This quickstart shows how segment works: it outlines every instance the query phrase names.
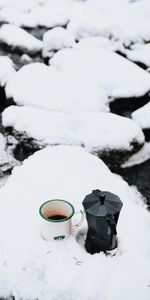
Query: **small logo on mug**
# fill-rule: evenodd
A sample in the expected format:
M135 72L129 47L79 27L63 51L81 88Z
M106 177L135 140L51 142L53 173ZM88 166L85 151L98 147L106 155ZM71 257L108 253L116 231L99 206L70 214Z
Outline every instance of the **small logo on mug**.
M61 240L65 238L65 235L61 235L63 236L58 236L54 237L54 240Z

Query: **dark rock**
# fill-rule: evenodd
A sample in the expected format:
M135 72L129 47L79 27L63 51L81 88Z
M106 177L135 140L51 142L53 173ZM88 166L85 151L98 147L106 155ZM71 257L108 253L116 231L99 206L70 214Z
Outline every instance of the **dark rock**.
M125 53L120 51L121 50L116 50L115 53L122 56L122 57L127 58L127 57Z
M1 88L0 86L0 91L1 89L4 90L4 94L2 96L2 100L0 106L0 113L4 111L3 110L7 107L12 105L16 105L16 104L12 98L6 98L5 92L4 88Z
M129 159L130 156L137 152L142 148L143 144L139 144L135 141L134 143L134 140L131 144L132 148L130 151L123 149L122 150L108 149L101 151L100 151L96 153L98 157L102 159L111 170L113 172L117 172L120 167L125 161Z
M123 98L115 99L109 104L111 112L125 117L129 117L130 118L133 111L134 111L148 103L150 101L150 97L149 92L143 96L136 98L137 97L127 98Z
M10 296L6 298L0 298L0 300L15 300L15 297L14 296Z
M39 145L33 138L29 137L28 137L26 133L20 133L12 128L13 127L6 127L5 130L5 135L7 140L7 144L8 150L11 146L11 150L16 160L21 161L22 161L37 151L45 147L43 146L45 145ZM12 140L15 140L15 143L11 144L10 143L10 138L11 136Z
M6 106L7 101L5 92L5 88L0 86L0 112L2 112Z
M150 128L146 128L148 129L143 129L143 132L145 136L145 140L149 142L150 142Z
M11 49L7 46L3 48L0 48L0 55L3 56L7 56L11 59L12 59L13 62L15 66L15 69L18 70L24 65L25 65L25 63L22 59L21 61L21 55L23 54L27 54L29 53L22 52L22 51L18 53L16 51L18 50L12 49ZM43 59L41 53L42 52L38 53L37 53L33 55L31 55L32 61L33 62L43 62Z
M150 210L150 159L140 164L130 167L125 168L121 168L118 172L129 184L129 185L133 185L137 186L138 189L146 199L146 202Z
M35 49L33 50L32 51L25 47L21 46L22 47L15 46L11 45L13 46L10 46L4 43L0 42L0 47L2 52L2 50L6 53L11 53L20 55L26 53L26 54L30 54L31 58L32 57L40 56L41 54L41 50L39 51L36 50L35 52Z
M27 32L31 34L38 39L43 40L43 36L45 32L49 30L50 28L45 27L41 26L39 26L35 28L31 28L23 26L22 28L27 31Z

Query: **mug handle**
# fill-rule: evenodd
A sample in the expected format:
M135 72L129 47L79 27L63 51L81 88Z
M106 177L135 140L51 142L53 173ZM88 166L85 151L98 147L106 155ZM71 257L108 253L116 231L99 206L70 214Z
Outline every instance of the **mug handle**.
M72 224L72 228L73 230L79 228L82 224L84 220L84 213L81 209L80 211L74 213L77 214L81 214L81 218L79 222L75 224Z

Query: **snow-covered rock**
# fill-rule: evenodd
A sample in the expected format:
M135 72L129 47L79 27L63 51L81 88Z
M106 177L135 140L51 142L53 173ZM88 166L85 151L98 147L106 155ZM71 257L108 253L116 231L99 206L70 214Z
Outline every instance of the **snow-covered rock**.
M82 79L82 74L66 73L60 72L55 69L45 65L41 63L32 63L22 67L12 78L7 85L6 90L6 94L8 98L12 98L17 104L22 105L26 105L38 107L43 108L50 110L65 112L86 111L101 111L108 110L107 103L107 97L105 91L98 86L86 75Z
M12 60L9 57L5 56L0 56L0 86L5 86L5 85L12 76L14 75L15 71Z
M61 27L54 27L56 28L47 31L43 36L43 49L42 54L43 52L43 57L50 57L53 52L53 51L57 51L64 48L74 47L72 46L76 43L75 42L73 35L65 29Z
M114 299L118 300L135 299L149 300L150 296L149 281L150 257L150 221L149 214L141 200L140 195L118 176L110 172L108 168L101 160L78 147L56 146L39 151L24 162L23 166L14 168L12 176L8 180L6 184L0 191L0 269L0 285L1 297L13 295L17 298L47 300L63 298L73 300L79 298L84 300L105 298L107 300ZM107 256L103 253L92 255L88 254L78 242L78 236L81 240L87 229L86 221L76 233L65 241L47 242L41 238L40 229L40 223L39 206L47 200L56 198L69 200L74 206L76 210L82 208L81 202L88 193L97 188L110 191L118 195L123 202L123 206L117 227L119 244L117 256ZM82 262L79 267L74 257Z
M150 41L150 35L149 29L150 25L150 20L149 16L150 12L150 4L149 0L136 1L122 0L117 0L93 1L89 0L85 1L63 0L26 1L26 3L21 3L17 0L8 1L5 0L0 2L0 21L7 23L12 23L20 26L29 27L43 26L48 28L52 28L56 26L65 26L69 21L68 28L74 35L74 37L78 39L89 36L111 36L115 39L122 40L123 44L129 45L133 42L142 41Z
M19 26L8 24L4 24L0 29L0 44L2 44L6 45L13 50L24 52L28 52L33 54L42 50L42 41L39 40L33 36L23 29L18 27Z
M133 61L143 63L145 66L150 67L150 44L136 44L134 45L133 45L131 50L126 50L126 53L127 57Z
M68 2L67 0L51 0L49 1L31 1L31 4L28 0L28 5L25 4L25 9L23 4L17 7L14 5L13 0L11 4L10 2L4 5L0 11L0 19L2 22L6 22L14 24L19 26L30 27L30 28L40 26L51 28L57 26L65 26L69 19Z
M24 63L31 63L32 62L32 58L27 54L22 54L20 58L20 61Z
M144 162L149 159L150 159L150 143L148 142L146 142L142 148L141 149L141 150L134 154L120 167L125 168L126 168L136 165L140 164Z
M52 112L41 109L26 107L9 106L11 107L6 108L2 116L3 126L8 127L13 127L16 131L25 132L28 136L33 138L41 143L45 145L50 144L61 144L82 145L86 147L89 151L96 152L106 149L132 151L133 147L132 142L143 145L144 141L144 136L139 126L131 120L111 113L99 113L91 112L71 114L65 114L57 112Z
M7 151L6 150L6 140L2 134L0 132L0 176L4 175L2 174L10 173L10 172L14 166L16 166L18 163L16 159Z
M150 101L149 103L140 108L132 113L132 119L136 121L142 129L145 129L150 128Z
M144 0L142 1L137 1L130 3L126 5L120 5L118 10L116 6L116 9L114 13L114 16L116 20L118 30L115 33L116 38L117 38L123 41L125 45L129 45L136 42L149 41L150 41L150 30L149 32L150 24L150 17L149 19L150 11L150 4L149 0Z
M74 35L75 39L79 40L86 37L93 36L108 36L112 35L113 29L115 26L115 19L110 16L110 15L103 12L99 12L93 11L95 12L89 11L91 12L82 11L78 11L78 14L72 17L67 27L68 31L69 31Z
M89 47L85 48L65 49L61 50L54 55L50 61L51 65L59 70L70 73L78 74L82 75L82 79L85 76L90 78L95 83L106 91L107 95L116 98L120 98L139 97L143 95L150 90L150 75L145 71L133 63L129 61L123 57L111 51L109 51L103 48L95 47Z
M92 36L90 37L82 38L79 42L74 45L74 49L75 47L77 48L98 47L103 48L109 50L116 51L121 50L119 51L125 52L125 50L121 41L115 40L113 40L109 38L101 36Z
M0 133L0 151L4 151L5 150L6 142L6 141L3 135Z

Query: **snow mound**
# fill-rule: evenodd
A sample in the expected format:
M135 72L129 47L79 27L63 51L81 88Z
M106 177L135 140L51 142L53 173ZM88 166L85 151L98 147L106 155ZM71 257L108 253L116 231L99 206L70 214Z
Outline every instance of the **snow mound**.
M12 60L9 57L5 56L0 56L0 86L5 86L5 85L15 73L15 71Z
M13 49L20 49L23 51L30 52L28 53L33 53L41 51L42 47L42 41L39 40L33 36L23 29L20 28L14 25L8 24L4 24L0 29L0 43L2 43L12 48Z
M22 67L13 77L9 82L6 87L6 94L8 98L12 97L17 104L22 105L26 105L38 107L43 108L50 110L65 112L84 111L101 111L108 110L107 103L107 97L105 91L97 86L97 85L86 76L82 79L82 75L72 73L71 75L67 73L60 72L44 64L40 63L32 63Z
M23 133L25 132L28 136L33 138L44 145L49 144L53 145L58 144L82 145L92 152L107 149L123 150L124 149L130 151L133 147L133 143L144 144L144 136L139 126L131 120L111 113L101 113L91 112L71 114L64 114L56 112L52 112L35 108L25 107L9 106L3 113L2 117L4 127L12 127L16 130Z
M69 21L68 27L69 31L73 33L75 38L79 39L90 36L110 36L121 41L128 46L133 42L150 41L150 17L149 19L150 11L150 4L149 0L136 1L120 0L91 1L91 0L84 1L72 0L38 0L26 1L26 3L22 3L17 0L9 1L0 0L0 18L1 22L12 23L20 26L29 27L44 26L42 27L52 28L56 26L65 26Z
M81 10L83 11L78 11L78 14L72 17L67 27L68 31L69 31L74 35L75 39L79 40L86 37L93 36L108 36L112 35L113 28L115 25L114 18L110 16L110 15L103 12L98 12L94 11L94 12L85 11Z
M72 47L75 43L74 36L65 29L61 27L56 27L56 28L49 30L43 35L43 45L43 57L47 57L51 56L51 52L60 50L60 49Z
M139 97L143 95L150 90L150 75L145 71L133 63L129 61L123 57L111 51L109 51L103 48L95 47L88 47L86 48L64 49L58 52L54 55L50 61L51 65L59 70L70 73L79 74L84 78L84 76L88 77L95 83L106 91L107 95L116 98L135 97Z
M150 128L150 102L148 103L142 107L138 109L132 113L132 119L136 121L142 129L145 129Z
M150 67L150 44L136 44L132 46L132 50L126 50L126 54L128 58L132 60L132 61L139 62L143 63L145 66Z
M74 49L75 47L77 48L98 47L102 48L102 47L108 50L116 51L119 50L123 52L125 52L125 50L123 46L121 41L112 40L106 37L100 36L90 36L92 37L87 37L82 39L77 43L75 44Z
M118 10L116 6L116 10L114 14L114 16L117 24L118 32L115 33L116 38L121 39L124 43L127 46L131 44L136 42L149 41L150 39L150 30L149 32L150 24L150 17L149 19L150 11L150 4L149 0L145 0L141 1L137 1L133 2L121 7L121 4Z
M68 1L66 0L51 0L49 1L31 1L31 3L28 1L27 5L22 4L21 3L20 8L18 4L17 7L11 3L4 5L0 11L0 19L2 22L6 22L14 24L20 26L33 28L34 27L41 26L51 28L57 26L65 26L69 19L68 10Z
M114 299L118 300L135 299L149 300L150 296L149 282L150 256L150 221L149 214L142 202L138 193L129 187L127 183L118 176L110 172L107 166L100 160L79 147L57 146L46 148L38 152L25 161L21 167L16 167L5 185L0 191L0 249L1 253L0 260L0 289L1 297L13 295L17 298L46 300L61 299L63 294L63 299L75 299L79 298L84 300L97 299ZM88 193L97 188L110 191L118 195L123 202L123 206L117 227L119 243L119 254L113 257L107 256L103 253L92 255L88 254L85 250L77 241L77 236L81 238L87 227L86 221L78 231L66 241L56 242L47 242L42 239L40 233L40 223L39 206L47 200L56 198L69 200L74 205L76 210L82 208L81 202ZM76 264L76 259L82 262L80 266Z

